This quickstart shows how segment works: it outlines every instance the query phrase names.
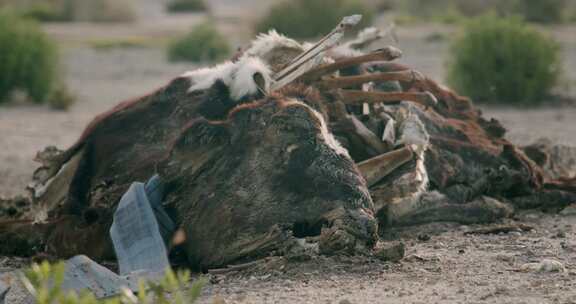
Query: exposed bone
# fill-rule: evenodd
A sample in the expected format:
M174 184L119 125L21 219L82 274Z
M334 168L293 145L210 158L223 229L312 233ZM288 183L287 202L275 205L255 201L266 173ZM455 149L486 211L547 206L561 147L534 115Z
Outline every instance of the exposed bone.
M449 100L455 100L459 102L466 103L459 106L461 107L472 108L471 101L458 95L446 87L436 82L428 77L424 77L423 81L415 82L414 85L417 89L430 92L439 99L444 101ZM389 72L411 70L409 66L395 62L381 62L374 66L377 70Z
M455 222L464 224L483 223L491 222L511 215L513 210L510 206L490 197L482 196L477 198L472 201L465 204L452 204L447 198L437 191L432 191L423 194L415 200L411 198L405 201L390 204L386 211L386 216L389 224L395 226L406 226L434 222Z
M433 107L438 103L437 99L429 92L387 92L367 92L359 90L338 90L337 93L341 98L340 98L345 104L354 105L359 105L365 102L368 103L393 103L401 101L409 101L417 103L427 107Z
M413 159L415 147L405 146L406 147L380 155L376 157L366 160L358 164L357 165L360 171L366 180L367 184L369 187L375 184L383 178L402 165Z
M352 128L348 130L348 131L360 137L365 144L374 149L377 154L383 153L389 150L388 146L383 142L357 118L352 115L348 115L348 120Z
M389 61L394 60L402 56L402 52L398 49L394 47L389 46L384 48L376 50L368 54L356 57L342 59L330 64L325 64L314 69L301 76L302 80L307 81L313 81L325 75L327 75L347 67L359 65L366 62L379 61Z
M388 29L384 32L377 28L373 27L369 27L364 29L358 33L357 37L353 40L348 42L342 46L354 49L362 49L370 44L383 38L390 30Z
M396 140L395 127L396 123L394 119L387 114L382 112L383 113L379 113L380 116L384 118L385 125L384 128L382 135L382 141L386 143L391 147Z
M329 48L333 47L336 42L342 37L344 30L348 29L356 24L361 21L362 17L361 15L351 15L343 18L341 22L328 34L321 39L307 50L300 55L293 59L291 63L284 69L277 74L275 78L280 79L290 72L291 69L300 64L307 61Z
M290 64L274 76L274 82L271 87L271 90L276 90L281 88L307 72L315 66L321 63L325 51L335 47L342 37L343 37L346 30L355 25L362 19L362 15L351 15L343 18L336 28L310 48L292 60Z
M348 76L325 79L319 82L318 86L329 89L338 88L343 88L357 86L369 82L399 81L408 83L421 81L425 78L418 72L413 70L406 70L404 71L392 72L378 73L354 76Z

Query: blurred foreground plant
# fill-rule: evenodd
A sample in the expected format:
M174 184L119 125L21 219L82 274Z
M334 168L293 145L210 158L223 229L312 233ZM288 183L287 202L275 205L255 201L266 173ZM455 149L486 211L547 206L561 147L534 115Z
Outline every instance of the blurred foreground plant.
M64 293L61 287L64 279L65 264L61 262L53 265L47 262L39 264L33 264L30 269L26 270L22 279L24 286L32 293L35 298L36 303L41 304L137 304L185 304L194 303L200 295L203 287L208 281L204 278L198 279L188 286L190 279L190 273L186 271L176 273L171 270L167 270L163 278L158 283L140 281L137 296L128 289L124 288L121 295L113 298L97 300L92 294L85 292L78 294L74 292Z
M452 46L448 69L448 82L462 93L482 102L501 102L513 104L524 104L541 102L550 92L559 77L560 64L558 44L551 38L543 34L516 18L500 18L493 15L488 15L474 20L466 26L463 36L455 41Z

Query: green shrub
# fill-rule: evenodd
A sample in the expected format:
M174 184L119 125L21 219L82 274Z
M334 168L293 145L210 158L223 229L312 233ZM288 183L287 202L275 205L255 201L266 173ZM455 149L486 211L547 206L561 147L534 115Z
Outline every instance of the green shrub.
M134 9L134 0L5 0L0 6L9 7L23 16L44 22L56 21L61 22L79 21L88 22L133 22L136 18L136 13Z
M363 14L362 26L370 24L373 18L372 12L359 0L294 0L282 2L272 7L270 11L256 26L256 32L266 32L270 29L275 29L279 32L295 38L313 38L321 36L332 30L344 16L356 14Z
M205 23L200 25L195 26L191 32L184 36L176 40L169 46L168 55L170 61L190 61L194 62L211 61L217 61L227 57L230 53L230 47L225 37L219 33L213 24Z
M51 107L56 110L68 110L72 104L73 105L76 100L76 96L71 93L64 85L59 85L52 93L48 99L48 102Z
M60 263L52 265L47 262L41 264L35 264L29 269L25 271L25 276L22 278L24 286L32 293L35 298L35 303L42 304L119 304L123 303L144 304L149 304L153 303L166 304L170 303L179 304L190 304L195 302L199 298L201 291L207 280L203 278L197 280L189 286L187 286L190 279L190 273L186 271L175 273L171 270L167 270L163 278L158 283L139 281L139 288L137 296L127 289L120 295L116 297L101 300L97 300L92 294L86 293L77 294L73 292L69 293L64 293L61 287L64 277L65 268L64 263Z
M56 45L44 34L35 22L23 19L7 12L0 12L0 102L6 101L15 90L25 91L32 100L39 103L46 101L53 91L55 86L59 84L58 73L58 57Z
M100 0L96 1L94 0L86 1L74 0L72 3L72 8L74 16L73 19L76 21L109 22L117 22L122 23L133 22L136 18L136 13L134 7L134 0Z
M170 12L193 12L204 11L206 10L206 6L203 0L171 0L167 5L167 10Z
M565 11L567 7L567 0L520 0L518 5L520 14L528 21L534 22L545 23L562 23L565 19Z
M485 102L534 103L541 101L549 92L556 82L559 72L559 48L556 42L527 25L516 18L500 18L491 15L478 18L468 24L462 37L453 43L451 51L451 59L449 63L448 80L450 84L463 93L479 101Z
M161 44L159 43L161 42L154 39L139 37L133 36L135 37L108 38L110 39L98 39L90 41L90 45L93 49L102 51L114 49L125 49L146 48Z
M476 17L490 13L494 13L502 17L519 16L530 22L547 23L559 23L570 19L570 1L566 0L432 0L397 0L396 3L401 15L410 15L419 21L453 22L463 20L462 16L469 17ZM390 0L380 0L383 1L392 1Z
M21 9L21 13L23 17L33 19L39 21L45 22L64 21L69 21L65 15L64 15L62 10L58 7L49 3L36 3L31 5L25 9Z
M399 8L409 15L411 15L426 19L436 16L441 15L447 10L453 10L455 5L455 0L436 0L432 1L428 0L405 0L399 2Z

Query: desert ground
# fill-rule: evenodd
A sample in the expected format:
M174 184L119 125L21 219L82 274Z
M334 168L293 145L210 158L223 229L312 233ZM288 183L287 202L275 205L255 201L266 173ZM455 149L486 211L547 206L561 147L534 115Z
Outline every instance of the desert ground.
M516 231L502 234L470 235L464 233L480 227L448 224L427 225L402 231L385 232L406 244L406 258L397 263L385 263L374 259L357 257L323 257L301 262L272 260L245 271L210 276L212 281L204 290L201 304L222 300L229 303L576 303L576 212L561 215L526 212L509 221L529 224L535 228L531 231ZM0 195L7 196L22 194L36 165L32 159L37 151L48 145L65 148L73 143L93 117L125 99L145 94L166 83L176 76L200 65L167 63L164 47L155 46L103 49L93 48L92 43L97 40L142 37L155 41L184 32L207 17L201 14L188 14L173 16L161 13L160 1L141 0L139 21L132 25L80 24L76 25L52 24L45 26L45 30L60 42L66 83L79 100L69 111L63 112L21 101L0 106ZM526 145L544 136L557 143L576 146L576 103L564 102L536 108L521 109L498 106L480 106L486 117L499 119L508 130L507 137L516 144ZM456 35L456 29L450 26L426 25L398 26L399 42L383 41L395 45L404 51L403 61L440 82L444 79L450 39ZM254 11L256 0L219 0L210 2L218 26L236 47L245 44L252 36L247 24L266 7L258 5ZM543 29L550 32L561 42L564 60L564 75L559 90L576 101L576 26L563 26ZM564 264L565 272L522 271L522 265L552 258ZM0 272L9 272L18 263L11 259L0 258ZM376 26L383 27L389 23L385 15L376 20Z

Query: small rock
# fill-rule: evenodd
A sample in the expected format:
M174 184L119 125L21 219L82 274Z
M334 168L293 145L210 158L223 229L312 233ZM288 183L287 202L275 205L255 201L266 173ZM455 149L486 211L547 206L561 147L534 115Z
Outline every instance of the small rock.
M536 263L528 263L521 266L520 269L521 271L530 272L565 272L566 270L564 266L561 262L555 260L549 259L545 259L540 262Z
M340 301L339 300L339 304L352 304L349 300L345 299L344 299Z
M403 260L410 262L425 262L426 260L426 259L420 256L415 254L412 254L408 256Z
M553 237L554 238L566 238L566 232L562 231L558 231Z
M395 262L399 261L404 257L405 253L405 247L404 243L400 242L399 243L389 244L388 245L378 249L376 251L374 254L377 258L383 261L388 261Z
M429 241L431 238L431 236L427 234L419 234L417 237L418 240L424 242Z
M439 242L433 245L433 249L441 249L446 246L445 245L445 244L441 242Z
M463 249L459 249L458 252L460 254L464 254L465 252L465 250Z
M531 222L537 221L542 217L540 216L542 215L533 213L529 213L524 215L524 220L529 221L533 221Z
M497 254L495 258L496 260L504 262L511 263L515 261L515 256L511 254Z
M212 301L212 304L226 304L226 301L220 296L215 296Z
M10 288L11 287L6 284L4 284L1 280L0 283L0 303L5 303L5 299L8 292Z
M572 216L576 215L576 202L574 203L573 203L564 208L563 210L558 213L561 215L568 216Z

